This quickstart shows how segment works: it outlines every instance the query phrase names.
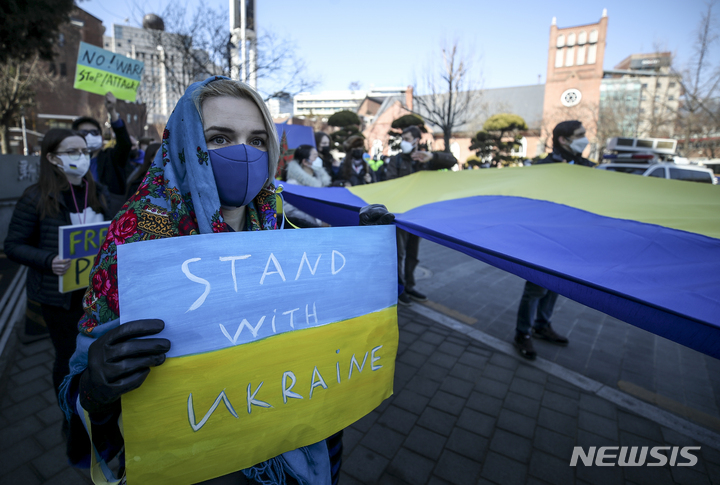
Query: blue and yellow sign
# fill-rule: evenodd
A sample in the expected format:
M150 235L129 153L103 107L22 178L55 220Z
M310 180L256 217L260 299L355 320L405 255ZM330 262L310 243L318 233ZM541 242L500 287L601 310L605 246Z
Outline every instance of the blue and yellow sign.
M122 397L123 419L128 483L178 484L199 482L252 466L282 453L323 440L366 415L392 394L395 358L398 344L395 226L377 226L211 234L134 243L118 246L118 279L121 322L145 318L164 319L166 326L159 336L170 339L172 346L163 365L152 369L144 385Z
M64 275L59 277L59 291L65 293L88 287L89 281L89 276L96 256L105 239L110 222L106 222L80 225L60 226L59 231L59 254L62 259L68 259L72 260L69 270Z
M74 88L103 95L110 91L119 99L135 102L138 88L141 80L144 67L144 63L80 41Z

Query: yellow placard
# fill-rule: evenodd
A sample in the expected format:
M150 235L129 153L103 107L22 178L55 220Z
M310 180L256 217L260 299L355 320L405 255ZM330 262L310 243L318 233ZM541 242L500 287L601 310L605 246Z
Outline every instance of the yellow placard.
M93 93L103 95L111 91L118 99L134 102L136 98L139 82L134 80L113 74L93 68L77 65L74 88L79 89Z
M89 285L89 276L92 269L94 257L80 257L82 258L72 259L69 270L61 277L61 292L65 293L85 288Z
M105 239L110 222L102 222L76 225L60 226L58 234L58 246L60 259L70 259L70 267L66 273L59 277L59 291L65 293L84 288L89 286L89 276L93 267L94 259Z
M122 402L128 484L192 484L252 466L287 451L318 442L346 427L371 411L391 394L398 341L397 314L394 306L384 310L333 324L286 333L238 346L212 352L169 359L159 367L153 368L142 387L122 396Z

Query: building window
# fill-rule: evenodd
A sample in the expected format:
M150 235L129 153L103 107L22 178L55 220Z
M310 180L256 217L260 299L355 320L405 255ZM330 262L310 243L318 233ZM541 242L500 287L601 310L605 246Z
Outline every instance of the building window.
M556 52L555 67L558 68L563 66L564 54L564 50L562 49L556 49Z
M117 47L122 47L122 46L121 42L117 42Z
M565 50L567 50L565 62L565 66L570 67L568 66L573 66L574 62L574 47L569 47Z
M596 30L592 30L589 35L589 43L597 43L598 41L598 31Z
M110 46L108 42L105 42L105 47L109 47Z
M673 95L669 95L668 98L669 102L670 101L674 100L674 96Z
M511 156L518 157L526 157L527 149L527 140L525 136L520 139L520 145L516 145L512 148L511 152Z
M67 68L66 63L60 63L60 75L63 76L67 76Z
M645 89L649 86L648 85L647 83L643 83L642 86L643 89Z
M587 34L585 31L581 31L578 36L578 45L583 45L587 43Z
M561 102L564 106L569 107L575 106L575 105L579 104L582 98L582 95L580 91L576 89L569 89L562 93L561 98Z
M58 45L61 47L65 45L65 37L63 33L60 33L58 37Z
M570 33L567 38L567 46L574 46L575 44L576 37L575 33Z
M51 75L54 75L56 72L56 67L54 63L50 63L49 65L49 69L48 70Z
M586 46L584 45L579 45L577 49L577 58L576 63L578 66L586 64L585 63L585 58Z
M595 64L596 60L597 49L597 45L596 44L592 44L588 46L587 64Z
M565 37L563 34L559 34L557 38L556 45L559 48L564 47L565 45Z
M676 83L674 82L670 82L668 86L668 88L674 88L676 85Z

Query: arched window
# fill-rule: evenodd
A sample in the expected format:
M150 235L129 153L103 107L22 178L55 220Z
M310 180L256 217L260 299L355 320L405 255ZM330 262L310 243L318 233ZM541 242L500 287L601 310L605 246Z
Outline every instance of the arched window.
M590 32L589 39L589 43L597 43L598 41L598 32L597 30L593 30Z
M561 35L558 35L556 45L559 49L560 48L565 46L565 37L563 34L559 34Z
M567 46L573 46L575 45L576 35L575 33L570 33L567 38Z
M555 66L556 68L563 67L564 53L564 49L556 49L556 53Z
M578 45L584 45L586 42L587 44L587 34L585 31L581 31L578 36Z
M574 64L574 54L575 48L573 47L569 47L565 50L567 51L566 53L565 66L573 66Z
M585 64L585 58L586 46L584 45L580 45L577 49L577 56L576 65L580 66Z
M597 48L597 44L592 44L588 46L587 64L593 64L596 62Z

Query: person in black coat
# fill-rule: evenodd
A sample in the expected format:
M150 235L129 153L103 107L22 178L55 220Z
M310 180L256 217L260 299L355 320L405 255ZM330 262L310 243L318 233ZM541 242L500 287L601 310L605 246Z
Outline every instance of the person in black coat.
M569 341L567 337L557 334L552 327L550 323L558 294L532 282L526 281L519 305L516 323L516 334L513 342L520 355L530 360L534 360L537 354L530 336L563 346L568 345ZM559 123L553 130L553 152L547 157L535 164L556 163L565 163L591 167L595 164L581 155L589 143L586 134L586 129L579 120L569 120Z
M365 153L364 146L365 138L355 135L348 138L345 142L343 147L347 155L342 162L341 169L341 175L345 182L345 186L351 186L362 185L376 182L375 172L370 169L369 165L363 157Z
M85 289L61 294L59 290L59 277L66 273L70 266L70 260L61 260L58 251L58 228L65 225L102 222L105 218L107 190L95 183L89 171L89 150L81 133L66 129L50 129L42 141L39 182L27 188L15 207L4 244L5 253L9 259L29 267L27 278L27 298L39 302L56 354L53 369L53 382L56 394L64 377L69 371L68 363L75 349L78 322L83 314L82 300Z
M84 137L91 152L91 165L90 170L95 180L106 186L109 192L108 207L108 215L111 219L126 202L127 180L133 168L129 159L132 147L132 143L126 127L116 108L117 101L113 93L107 92L105 99L106 108L111 118L111 127L115 135L116 142L113 147L102 149L102 131L100 123L95 119L88 117L77 118L72 125L72 129L80 132Z

